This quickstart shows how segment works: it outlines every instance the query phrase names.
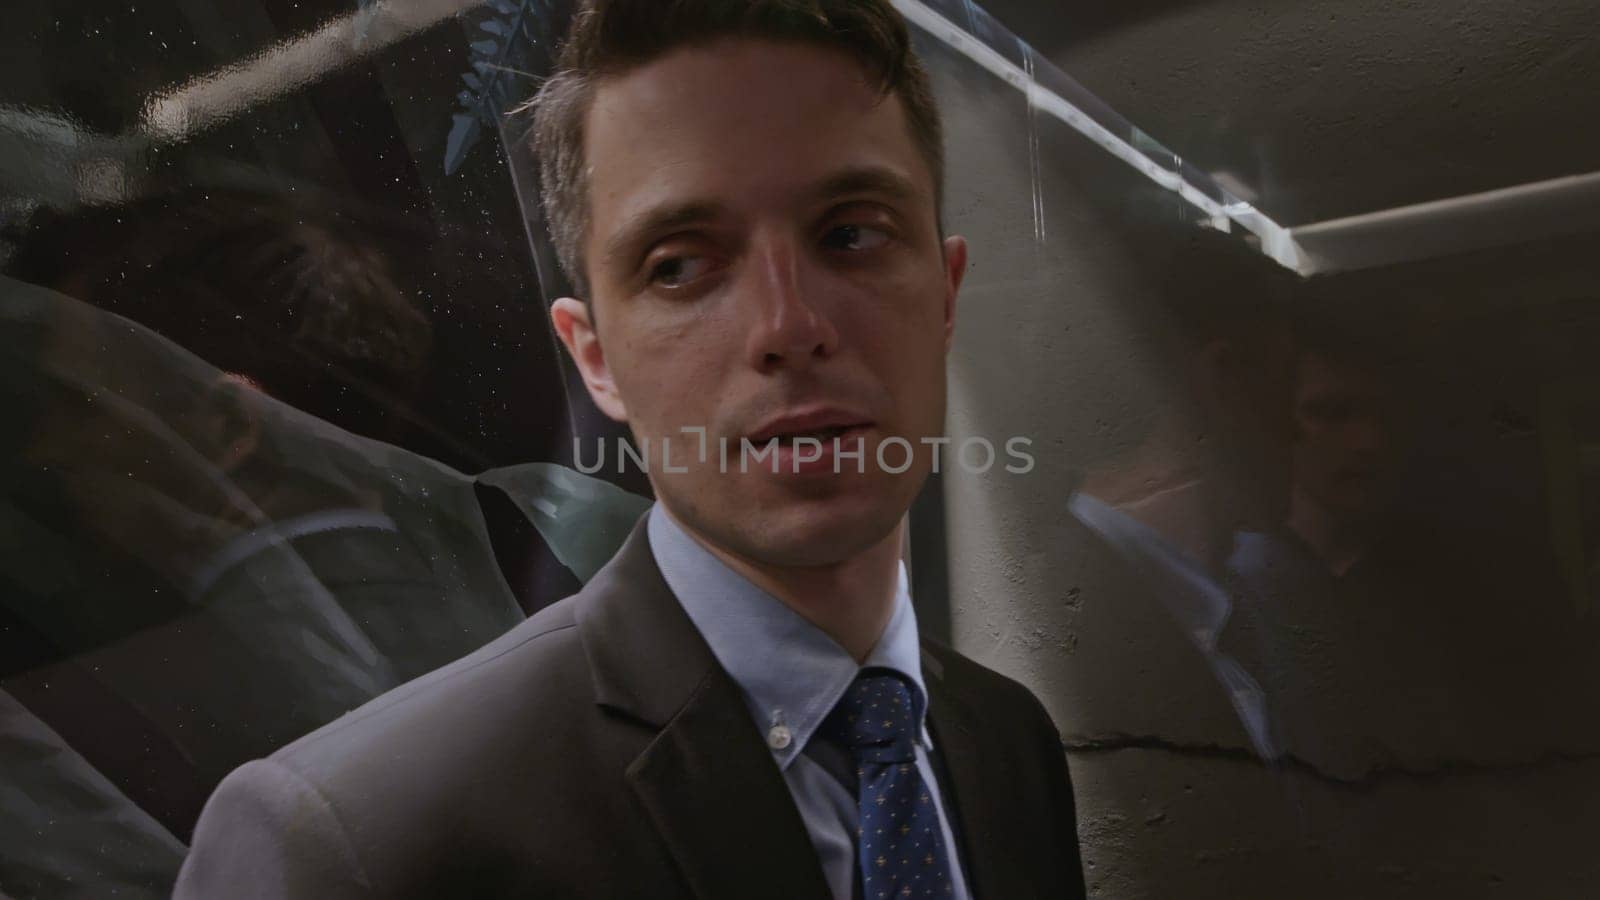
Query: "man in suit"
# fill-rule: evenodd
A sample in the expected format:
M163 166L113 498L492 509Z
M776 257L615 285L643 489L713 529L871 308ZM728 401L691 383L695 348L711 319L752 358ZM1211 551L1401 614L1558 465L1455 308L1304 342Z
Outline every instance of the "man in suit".
M941 140L937 114L903 22L887 0L595 1L580 9L557 70L535 99L535 131L551 237L579 296L556 301L551 318L600 410L630 427L658 498L611 561L583 588L472 655L400 688L226 779L205 808L177 897L326 897L1083 897L1072 797L1057 729L1027 689L919 636L902 557L905 513L930 469L945 410L945 367L967 247L940 229Z

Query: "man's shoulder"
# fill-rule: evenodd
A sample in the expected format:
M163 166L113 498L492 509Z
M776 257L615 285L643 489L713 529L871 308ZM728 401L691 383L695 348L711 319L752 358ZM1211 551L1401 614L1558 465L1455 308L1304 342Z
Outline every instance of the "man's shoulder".
M483 737L512 715L532 720L565 713L592 699L588 669L578 629L578 611L586 596L580 592L551 605L472 653L387 692L275 752L272 758L300 771L328 770L338 761L362 754L364 745L400 743L413 746L437 735L453 735L457 750L475 736Z
M415 887L442 879L474 896L576 895L577 885L625 874L595 871L584 851L610 840L626 845L643 864L658 864L656 847L644 841L623 773L655 736L651 729L602 705L585 635L585 615L616 587L601 587L559 601L473 653L389 692L285 747L268 759L248 764L225 779L202 815L195 844L206 864L192 880L202 886L233 878L235 853L251 858L228 834L259 834L264 854L289 853L296 873L315 880L326 896L330 877L370 881L372 896L443 895ZM529 827L538 822L560 823L560 827ZM218 896L201 890L180 896Z

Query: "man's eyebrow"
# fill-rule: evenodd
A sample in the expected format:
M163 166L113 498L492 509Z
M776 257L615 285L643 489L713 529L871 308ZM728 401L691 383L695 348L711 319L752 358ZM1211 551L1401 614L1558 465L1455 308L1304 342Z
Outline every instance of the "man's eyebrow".
M663 205L645 210L625 220L605 244L604 257L614 260L631 255L636 247L653 235L669 232L678 228L718 218L725 210L716 203L692 202Z
M831 176L819 183L814 192L817 197L830 198L853 194L881 194L900 202L907 202L915 199L924 193L907 177L894 169L883 166L865 166L845 170Z

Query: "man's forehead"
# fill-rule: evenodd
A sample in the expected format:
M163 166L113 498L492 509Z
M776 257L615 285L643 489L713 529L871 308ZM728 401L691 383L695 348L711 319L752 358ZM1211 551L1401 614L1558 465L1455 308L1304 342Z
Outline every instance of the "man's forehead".
M698 195L789 182L799 191L832 174L827 170L883 167L915 171L920 160L901 106L872 85L859 65L845 54L821 47L736 38L684 49L600 83L588 115L586 149L590 183L598 203L608 190L632 194L666 186Z

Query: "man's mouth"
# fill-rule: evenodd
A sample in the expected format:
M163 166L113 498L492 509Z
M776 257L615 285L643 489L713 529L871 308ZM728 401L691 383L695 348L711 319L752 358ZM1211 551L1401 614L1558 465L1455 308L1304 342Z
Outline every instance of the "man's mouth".
M814 406L807 408L799 408L773 418L750 432L748 440L753 444L764 445L775 438L783 446L792 446L800 439L811 439L826 443L860 429L870 427L872 422L858 412L841 407L825 406Z
M793 446L798 439L812 439L824 444L830 443L833 439L843 437L850 433L858 431L865 427L865 423L855 425L845 425L800 432L795 432L776 435L766 440L776 439L781 446ZM758 443L766 443L765 440Z

